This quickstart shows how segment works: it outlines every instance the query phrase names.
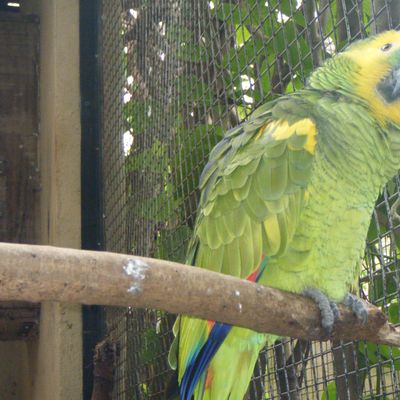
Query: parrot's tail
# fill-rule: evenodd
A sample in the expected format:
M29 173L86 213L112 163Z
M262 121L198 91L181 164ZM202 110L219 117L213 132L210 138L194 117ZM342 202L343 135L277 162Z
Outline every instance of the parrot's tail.
M194 396L195 400L221 400L234 399L240 400L244 398L250 382L259 353L266 343L266 335L257 333L243 328L233 327L231 336L229 334L219 350L215 355L206 373L204 381L203 387L199 387Z
M193 364L189 364L180 383L179 393L181 397L176 397L178 393L177 384L169 388L167 400L174 400L178 398L182 400L226 400L231 399L240 400L244 397L254 370L254 367L260 351L266 343L267 335L257 333L246 328L232 327L225 332L225 324L216 323L216 335L211 335L209 339L198 354ZM217 339L220 333L225 337L221 344Z
M243 399L247 390L254 368L260 350L260 346L254 346L253 350L249 348L242 351L237 351L230 357L226 354L226 358L222 355L219 357L216 356L213 362L213 366L208 369L206 373L205 379L200 380L198 388L190 399L201 400L223 400L232 399L239 400ZM165 394L165 400L182 400L179 394L180 390L178 382L178 374L175 370L167 386ZM223 368L219 368L219 363L223 364Z

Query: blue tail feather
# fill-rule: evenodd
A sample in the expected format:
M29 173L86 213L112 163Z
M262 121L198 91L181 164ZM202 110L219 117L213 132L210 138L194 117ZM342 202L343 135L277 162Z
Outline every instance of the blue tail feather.
M232 325L220 323L216 322L214 325L207 340L196 357L193 357L186 369L180 385L180 390L181 400L189 400L192 398L196 385L206 370L210 362L231 329Z
M180 400L191 400L198 382L205 379L204 373L205 373L212 359L225 339L233 325L216 322L212 328L207 340L202 347L194 352L186 368L180 384ZM268 257L265 255L256 273L255 277L253 278L255 282L258 282L265 269L268 262Z

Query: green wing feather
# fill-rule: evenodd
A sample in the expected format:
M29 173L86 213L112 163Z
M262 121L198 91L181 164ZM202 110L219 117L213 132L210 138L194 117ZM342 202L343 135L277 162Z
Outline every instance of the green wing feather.
M282 99L259 108L249 121L227 133L224 138L210 153L210 159L202 174L200 188L202 192L197 220L192 241L189 247L187 262L193 265L242 278L247 278L258 267L265 256L273 257L283 253L294 234L301 211L306 199L306 190L311 170L313 157L313 149L310 145L310 139L317 132L307 132L308 127L316 127L309 118L305 124L301 112L295 117L294 109L310 108L298 103L291 99ZM209 330L207 321L181 315L176 323L179 328L179 381L182 376L193 352L201 347L207 339ZM228 342L234 341L236 337L255 341L258 345L248 346L248 360L254 360L265 341L265 335L257 334L246 329L234 327L230 333ZM215 363L221 363L221 354L228 353L228 347L224 348L225 342L217 353ZM212 392L217 394L219 386L227 383L219 379L220 384L216 379ZM288 119L280 117L282 110L287 110ZM197 389L203 394L204 388ZM177 350L175 345L171 351ZM214 367L211 361L210 368Z

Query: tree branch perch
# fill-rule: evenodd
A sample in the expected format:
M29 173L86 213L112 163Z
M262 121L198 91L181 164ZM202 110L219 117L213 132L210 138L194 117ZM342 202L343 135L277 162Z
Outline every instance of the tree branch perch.
M261 332L268 332L282 336L313 340L329 340L320 325L320 314L317 306L306 297L266 287L233 277L176 263L160 260L113 253L88 251L42 246L0 243L0 300L16 300L37 302L48 301L116 306L130 306L140 308L155 308L173 313L186 314L206 319L216 320L252 329ZM342 339L351 340L366 339L376 343L400 346L400 329L388 323L381 310L370 305L368 324L364 326L360 324L350 310L340 305L340 316L331 339Z

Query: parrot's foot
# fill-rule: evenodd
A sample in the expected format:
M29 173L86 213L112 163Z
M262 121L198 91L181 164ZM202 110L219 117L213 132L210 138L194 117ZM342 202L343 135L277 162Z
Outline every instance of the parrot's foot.
M329 337L332 332L334 324L339 315L339 311L337 305L333 302L328 299L328 297L319 290L314 288L308 288L303 291L303 294L308 297L309 297L316 302L321 312L321 323L323 328Z
M350 308L359 320L364 324L366 324L368 319L368 309L364 302L358 297L357 296L350 293L349 293L344 297L343 304Z

